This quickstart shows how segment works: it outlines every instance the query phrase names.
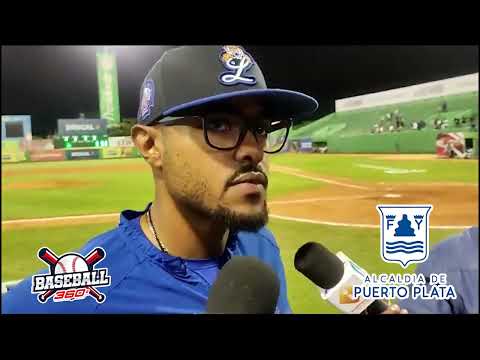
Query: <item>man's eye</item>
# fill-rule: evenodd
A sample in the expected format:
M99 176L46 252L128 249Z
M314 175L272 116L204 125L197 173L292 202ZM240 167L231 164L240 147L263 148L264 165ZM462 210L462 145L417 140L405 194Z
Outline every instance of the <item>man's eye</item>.
M230 131L232 127L230 122L227 120L212 120L208 122L207 127L208 130L219 132L225 132Z
M255 133L258 135L262 136L266 136L267 134L267 129L266 131L265 127L261 126L257 126L255 129Z

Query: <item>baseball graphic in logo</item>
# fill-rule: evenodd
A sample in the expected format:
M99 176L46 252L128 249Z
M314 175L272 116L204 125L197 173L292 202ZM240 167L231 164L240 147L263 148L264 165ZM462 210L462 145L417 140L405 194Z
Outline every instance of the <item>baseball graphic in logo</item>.
M223 46L220 55L220 60L224 66L229 71L222 73L219 77L219 81L224 85L235 85L239 84L252 85L256 85L256 79L252 76L246 76L246 72L251 69L254 64L253 58L244 50L241 47L229 45L230 46Z
M58 256L46 247L39 250L38 257L49 266L50 274L33 275L31 294L39 294L37 298L40 303L45 303L48 299L52 298L54 302L82 300L90 296L98 303L103 303L107 297L105 295L95 288L110 286L111 280L107 268L93 268L106 257L104 249L97 247L84 257L80 254L70 253Z
M82 257L78 255L70 254L72 255L65 255L61 257L55 266L55 274L59 274L79 272L89 271L88 265Z

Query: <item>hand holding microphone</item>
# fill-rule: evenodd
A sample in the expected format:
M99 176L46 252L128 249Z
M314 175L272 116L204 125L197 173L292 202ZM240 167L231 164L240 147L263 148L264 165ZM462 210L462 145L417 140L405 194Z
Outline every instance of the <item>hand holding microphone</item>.
M300 247L295 255L294 265L296 269L318 286L321 288L321 296L341 311L345 313L356 314L406 314L407 310L400 310L399 305L393 305L389 307L382 301L378 300L354 299L352 296L352 286L359 285L363 282L363 277L368 274L340 251L335 255L319 243L309 242Z

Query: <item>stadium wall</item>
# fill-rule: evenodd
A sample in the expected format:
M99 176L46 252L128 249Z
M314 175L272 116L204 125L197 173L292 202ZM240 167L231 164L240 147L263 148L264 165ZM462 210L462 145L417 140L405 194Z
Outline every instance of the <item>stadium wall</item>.
M345 136L341 137L335 136L330 137L327 142L328 148L328 152L335 153L391 153L432 154L436 152L436 142L438 133L446 131L430 130L424 130L420 131L416 131L392 133L362 135L352 136ZM474 132L462 132L466 138L472 138L474 146L474 153L478 158L478 133Z
M348 98L336 100L335 105L336 112L350 111L355 110L380 106L397 104L421 100L458 94L475 91L478 91L479 81L479 73L467 75L431 82L390 90L374 93Z
M113 137L110 146L106 147L85 147L63 148L59 149L54 146L54 141L50 139L26 141L22 140L2 140L2 163L29 162L75 160L100 159L129 158L140 157L141 155L131 141L130 137Z
M338 153L428 153L435 153L435 144L438 131L426 131L417 131L398 133L392 133L360 135L344 137L332 136L327 141L329 152Z

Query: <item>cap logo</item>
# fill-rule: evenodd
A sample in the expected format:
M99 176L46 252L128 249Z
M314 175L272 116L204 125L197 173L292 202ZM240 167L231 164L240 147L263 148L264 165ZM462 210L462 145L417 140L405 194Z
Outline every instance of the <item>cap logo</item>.
M151 115L151 109L153 108L154 104L154 94L155 88L153 80L150 79L145 82L143 89L142 97L141 101L139 114L140 120L144 120L149 116Z
M256 78L251 76L246 76L246 73L254 64L252 57L239 46L223 46L220 55L220 60L225 68L230 71L222 73L219 77L220 83L224 85L230 85L243 84L252 86L256 84Z

